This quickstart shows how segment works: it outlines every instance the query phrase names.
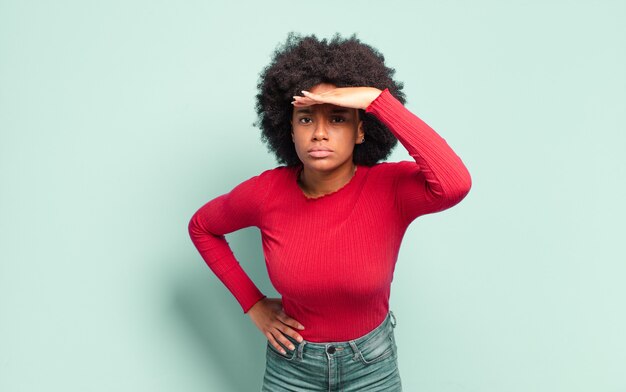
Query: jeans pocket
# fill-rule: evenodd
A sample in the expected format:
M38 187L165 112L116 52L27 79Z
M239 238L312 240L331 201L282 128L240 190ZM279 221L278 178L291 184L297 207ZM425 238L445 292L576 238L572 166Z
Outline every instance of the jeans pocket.
M370 364L375 363L396 355L395 343L393 337L393 332L389 331L381 334L359 347L359 351L358 355L359 360L365 364Z
M297 346L294 350L290 350L286 348L285 347L286 354L283 354L279 351L268 341L267 340L266 349L266 354L268 354L276 356L284 360L291 361L295 359L297 350ZM279 345L281 345L282 346L280 342Z

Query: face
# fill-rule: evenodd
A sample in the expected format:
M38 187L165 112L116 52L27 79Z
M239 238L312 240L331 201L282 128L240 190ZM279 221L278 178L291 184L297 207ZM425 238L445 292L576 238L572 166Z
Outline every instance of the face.
M358 109L344 107L328 104L318 104L305 107L294 107L291 121L292 127L292 137L297 154L304 166L314 170L325 171L330 171L346 164L351 164L355 144L360 144L363 136L362 123L358 118ZM321 83L308 90L318 94L334 89L336 85ZM314 151L321 148L328 151Z

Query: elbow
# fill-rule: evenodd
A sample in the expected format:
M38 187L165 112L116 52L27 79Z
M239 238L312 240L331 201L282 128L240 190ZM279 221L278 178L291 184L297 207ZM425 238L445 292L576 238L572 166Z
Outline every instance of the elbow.
M206 233L203 229L200 223L200 221L197 211L190 219L187 226L188 234L192 240L196 238L204 233L206 234Z
M468 171L464 170L460 175L456 177L454 182L448 184L448 186L442 198L442 208L446 209L456 205L462 201L466 197L470 190L472 186L472 179Z
M460 193L462 194L462 198L464 198L469 192L472 186L472 178L469 172L469 171L466 170L461 182Z
M457 204L465 198L469 192L472 186L472 179L470 173L466 169L463 174L458 178L457 185L455 190L453 200L454 198L454 204Z
M194 237L197 232L197 225L195 217L195 215L190 218L190 219L187 226L187 229L189 237L193 240Z
M188 234L194 244L206 241L210 238L223 238L223 236L215 233L211 228L206 216L199 210L191 217L187 225Z

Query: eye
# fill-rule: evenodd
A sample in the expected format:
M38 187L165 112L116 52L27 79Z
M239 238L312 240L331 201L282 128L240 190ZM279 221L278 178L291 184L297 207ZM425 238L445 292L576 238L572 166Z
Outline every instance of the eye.
M332 120L334 121L332 122L345 122L345 118L341 116L333 116Z
M308 117L303 117L298 120L301 123L306 124L310 122L312 120Z

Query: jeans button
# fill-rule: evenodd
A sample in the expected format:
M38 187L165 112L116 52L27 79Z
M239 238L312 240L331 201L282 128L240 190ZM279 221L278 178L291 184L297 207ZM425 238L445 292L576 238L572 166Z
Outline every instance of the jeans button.
M336 349L335 347L331 345L331 346L328 347L326 351L327 351L327 353L331 354L335 353Z

